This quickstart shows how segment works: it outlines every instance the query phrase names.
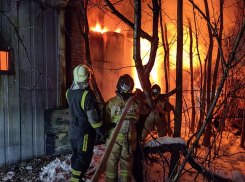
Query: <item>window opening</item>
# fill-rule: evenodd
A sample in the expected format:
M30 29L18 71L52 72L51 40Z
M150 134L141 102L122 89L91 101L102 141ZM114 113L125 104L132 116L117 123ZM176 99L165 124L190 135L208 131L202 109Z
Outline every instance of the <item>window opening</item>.
M3 71L9 71L9 52L5 51L0 51L0 70Z

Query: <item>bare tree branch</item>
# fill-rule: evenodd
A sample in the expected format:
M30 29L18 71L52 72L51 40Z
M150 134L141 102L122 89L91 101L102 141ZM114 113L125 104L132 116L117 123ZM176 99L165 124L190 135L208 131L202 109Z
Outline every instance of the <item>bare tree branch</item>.
M157 0L152 0L153 6L153 33L151 45L151 49L148 63L145 66L145 74L148 75L149 75L154 65L156 57L156 53L158 48L158 44L159 40L158 35L158 27L159 11L160 7L159 6Z
M98 100L102 106L102 108L105 102L101 92L97 84L96 78L95 78L93 70L93 67L90 55L89 38L88 39L89 32L89 28L87 16L87 6L88 0L86 0L86 4L84 4L83 0L81 0L79 4L82 12L83 21L84 25L84 28L80 28L82 34L84 38L85 43L86 57L86 62L90 69L92 73L91 76L91 83ZM80 27L82 26L80 25L79 25ZM80 21L79 22L80 24Z
M111 10L112 13L114 14L120 19L124 22L130 27L133 29L134 29L134 24L124 16L116 10L114 6L113 6L109 0L104 0L104 1L108 6ZM140 28L140 35L141 37L146 39L151 42L152 42L152 38L149 34L145 32Z
M135 6L134 19L135 23L134 24L133 48L133 58L134 58L137 71L142 88L148 104L152 110L153 109L155 108L155 104L152 97L151 92L151 84L149 79L149 75L146 75L143 68L142 61L140 53L140 41L141 23L141 0L134 0L134 8Z
M245 30L245 20L244 20L241 28L238 34L234 45L229 57L228 64L223 73L223 77L222 78L218 90L217 88L217 93L215 96L214 101L213 101L209 110L206 117L205 121L202 126L193 144L188 152L186 157L172 181L176 181L184 168L188 159L193 151L194 147L198 142L204 130L211 118L215 107L218 99L220 95L224 85L225 81L226 80L230 69L230 64L231 66L233 59L234 61L235 53L236 51L243 35Z
M219 37L216 32L211 23L209 20L209 19L200 9L193 1L194 0L189 0L190 3L191 1L191 3L199 12L204 18L205 19L212 30L213 31L213 35L216 37L218 44L219 50L221 57L222 63L223 63L225 67L227 67L227 63L225 61L221 45L220 44Z
M207 110L209 110L210 106L210 102L211 102L210 98L211 88L211 68L212 64L213 50L213 35L210 26L206 25L208 26L209 44L208 52L207 57L207 89L206 87L207 93ZM203 142L205 146L209 146L210 145L211 127L211 123L209 122L207 129L206 129L204 138ZM204 0L205 7L206 13L206 17L207 15L208 21L206 22L210 22L210 18L209 11L208 1L206 0Z
M217 82L217 78L219 65L220 59L220 53L219 51L216 59L216 62L214 72L213 78L212 91L211 102L212 102L215 95L216 86ZM221 43L222 38L223 26L223 9L224 1L222 0L220 0L220 26L219 39L221 47L222 45L222 41Z

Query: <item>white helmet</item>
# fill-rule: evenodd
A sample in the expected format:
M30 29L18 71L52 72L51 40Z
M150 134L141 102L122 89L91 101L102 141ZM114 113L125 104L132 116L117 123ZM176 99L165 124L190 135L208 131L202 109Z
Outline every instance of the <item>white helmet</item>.
M79 64L81 65L76 66L73 71L74 81L75 82L83 82L89 79L90 74L90 70L87 66L83 65Z

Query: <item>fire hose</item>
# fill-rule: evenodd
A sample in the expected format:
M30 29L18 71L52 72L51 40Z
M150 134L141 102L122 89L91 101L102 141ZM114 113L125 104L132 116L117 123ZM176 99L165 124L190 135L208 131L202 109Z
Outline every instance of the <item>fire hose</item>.
M91 182L98 182L101 175L104 171L106 163L112 150L114 144L116 140L118 134L125 118L128 110L132 103L136 95L132 96L131 96L127 102L123 111L120 117L112 135L103 155L97 168L94 175L93 176L91 180Z

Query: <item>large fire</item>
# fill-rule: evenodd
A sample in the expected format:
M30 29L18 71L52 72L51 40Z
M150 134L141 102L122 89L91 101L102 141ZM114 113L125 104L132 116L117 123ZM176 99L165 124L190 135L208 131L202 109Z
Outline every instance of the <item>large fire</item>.
M120 27L119 29L118 27L115 32L120 33L121 31Z
M108 30L105 26L103 30L98 22L95 27L91 27L91 30L97 32L104 33L108 31Z
M152 70L150 74L150 81L152 85L157 84L162 88L165 88L164 67L164 50L162 46L160 46L157 51L156 59ZM185 29L184 35L183 56L183 69L185 69L189 71L190 65L189 44L190 40L188 32L187 33ZM143 65L147 64L149 60L150 51L151 45L149 41L145 39L141 39L141 56ZM177 41L176 41L171 44L170 49L170 69L172 70L176 68L176 59ZM134 77L135 83L135 88L139 88L142 89L138 76L137 72L135 67L133 68L132 69L132 76ZM91 27L92 31L104 33L108 31L112 31L107 28L106 27L102 29L100 25L100 24L97 23L95 27ZM198 66L197 56L193 56L193 65L194 67ZM119 27L118 29L111 30L120 34L121 30ZM162 44L161 41L161 34L159 30L159 41L160 41L159 45ZM193 55L197 55L197 52L195 48L193 51ZM193 47L195 47L195 39L193 36ZM132 65L135 65L133 58L132 60ZM177 36L175 35L172 32L172 36ZM169 37L169 39L173 38L174 37ZM133 48L132 46L132 50L133 52ZM164 89L162 90L164 93ZM176 31L176 26L175 29Z
M152 84L159 84L161 87L163 84L163 68L163 59L161 55L160 57L160 50L158 50L155 63L153 68L150 74L150 80ZM143 65L147 64L148 60L149 62L150 49L151 45L150 42L145 39L141 39L141 56ZM139 88L142 89L138 76L136 69L136 67L133 71L133 73L135 80L135 88ZM134 62L133 63L134 65Z
M163 47L159 47L157 51L157 54L154 66L150 74L150 80L152 85L154 84L158 84L161 88L165 88L164 67L164 51ZM190 47L190 39L189 34L185 28L183 36L184 41L183 50L183 69L189 71L190 67L190 57L189 53ZM147 64L149 58L151 45L150 42L144 39L141 39L141 56L143 64L143 65ZM170 70L176 69L177 41L175 41L175 42L171 44L170 51ZM194 35L193 38L193 67L195 67L199 66L198 61L196 45L196 41ZM135 77L135 88L139 88L142 89L140 83L136 69L134 69L133 74ZM159 41L161 45L161 35L159 31ZM199 45L199 50L203 49L201 45ZM171 39L174 37L168 37ZM172 35L174 36L173 32Z
M189 56L190 48L190 41L189 32L187 32L187 29L184 29L183 32L183 43L184 41L183 48L183 69L185 69L189 71L190 67L190 54ZM170 67L171 69L175 69L176 65L175 62L176 64L177 46L177 41L175 41L170 49L170 60L172 64L170 64ZM198 59L197 55L198 55L196 47L196 40L194 35L192 36L193 40L193 50L192 48L193 53L192 58L193 56L193 67L197 67L199 65L198 62L199 62ZM199 45L199 49L201 50L203 49L201 45ZM175 29L177 29L176 27Z
M98 22L95 27L91 27L90 29L95 32L99 32L103 34L104 33L109 31L110 30L106 27L103 28L103 30L101 26ZM121 32L121 28L117 28L114 32L120 33Z

